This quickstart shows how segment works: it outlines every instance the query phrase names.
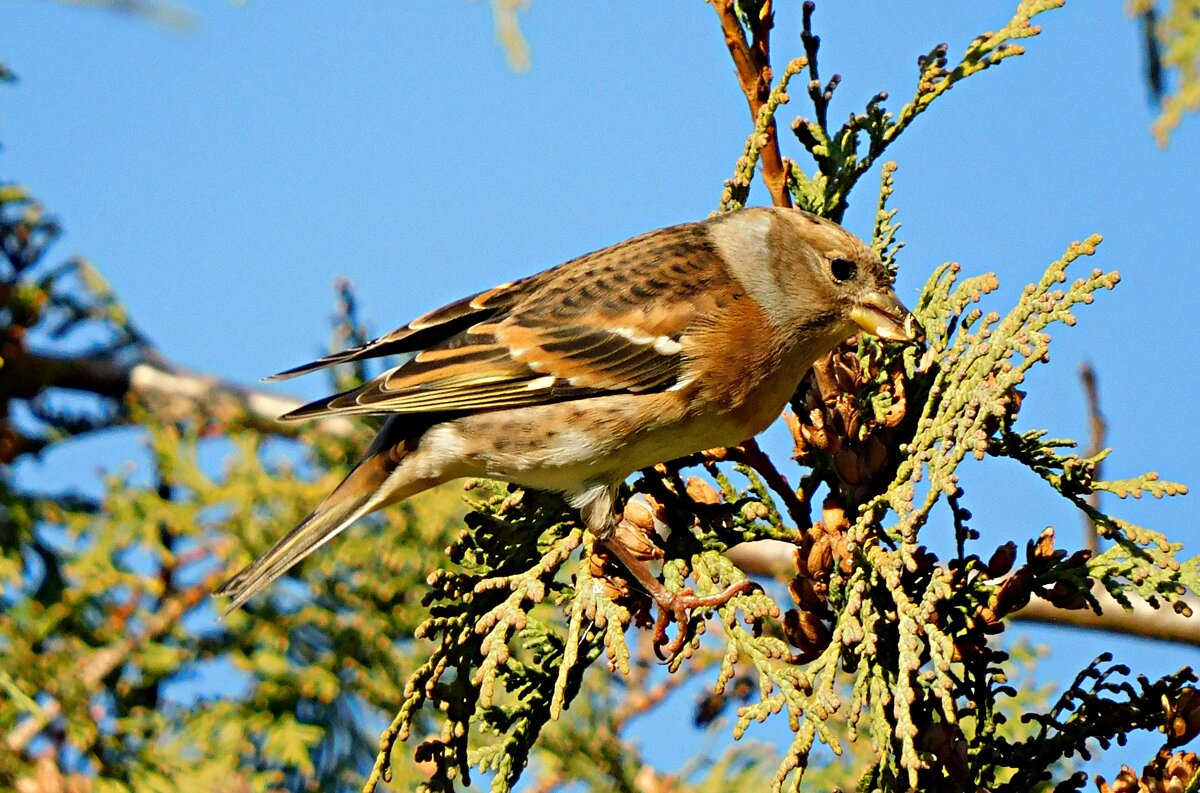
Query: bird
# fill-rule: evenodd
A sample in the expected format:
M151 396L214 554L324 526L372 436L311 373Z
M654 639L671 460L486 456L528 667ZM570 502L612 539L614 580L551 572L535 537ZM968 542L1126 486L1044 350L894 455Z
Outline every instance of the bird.
M690 609L719 606L747 586L744 580L713 596L668 591L617 529L619 487L633 472L707 449L732 446L755 436L778 418L813 362L859 331L890 341L911 342L922 338L921 327L895 294L890 273L867 243L831 220L794 208L753 207L652 231L527 277L483 291L430 312L383 336L266 378L278 381L341 364L401 354L401 362L356 388L314 401L280 417L287 422L330 416L387 416L379 432L350 473L299 525L215 591L230 598L228 614L359 519L441 483L464 477L488 478L563 495L593 537L627 567L665 614L681 622Z

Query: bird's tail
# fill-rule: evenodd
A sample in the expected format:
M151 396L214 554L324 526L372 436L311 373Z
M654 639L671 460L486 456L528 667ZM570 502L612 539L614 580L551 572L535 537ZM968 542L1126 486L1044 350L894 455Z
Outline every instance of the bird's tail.
M410 483L397 487L388 481L404 454L403 442L388 438L390 427L386 425L363 458L339 485L296 527L272 546L265 554L243 569L216 590L215 595L233 597L224 613L229 614L281 576L288 570L357 520L385 505L393 503L428 487L431 483Z

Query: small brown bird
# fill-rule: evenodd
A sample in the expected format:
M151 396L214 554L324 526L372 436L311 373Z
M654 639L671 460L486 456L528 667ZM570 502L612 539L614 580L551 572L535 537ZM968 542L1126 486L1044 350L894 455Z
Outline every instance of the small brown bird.
M664 611L679 619L687 609L719 605L741 587L707 598L668 591L615 532L618 486L636 470L702 450L736 444L761 432L778 417L813 362L860 329L889 340L910 341L921 331L894 293L888 273L870 247L832 221L794 209L754 208L654 231L515 282L500 285L427 314L382 337L274 376L279 380L341 363L402 353L416 354L357 389L313 402L281 417L290 421L330 415L382 414L390 416L356 467L303 522L220 588L233 610L359 518L443 482L462 477L487 477L560 493L579 511L587 528L631 570Z

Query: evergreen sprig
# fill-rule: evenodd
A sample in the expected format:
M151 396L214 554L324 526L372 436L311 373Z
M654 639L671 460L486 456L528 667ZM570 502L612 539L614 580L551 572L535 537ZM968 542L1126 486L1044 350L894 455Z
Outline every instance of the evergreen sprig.
M1017 41L1039 35L1041 28L1031 23L1033 19L1044 12L1061 7L1066 0L1021 0L1012 18L997 31L981 34L969 44L957 65L948 69L948 45L939 44L917 59L918 79L913 97L895 116L884 108L887 92L881 92L871 99L862 113L853 113L841 127L835 130L828 125L828 108L841 79L837 74L822 88L817 66L820 40L812 31L813 3L805 2L803 37L810 75L809 90L814 105L815 119L797 118L791 129L816 163L817 171L810 175L793 163L789 169L788 186L797 206L839 221L844 213L850 191L886 150L930 104L963 80L1026 51ZM866 151L860 154L864 134Z

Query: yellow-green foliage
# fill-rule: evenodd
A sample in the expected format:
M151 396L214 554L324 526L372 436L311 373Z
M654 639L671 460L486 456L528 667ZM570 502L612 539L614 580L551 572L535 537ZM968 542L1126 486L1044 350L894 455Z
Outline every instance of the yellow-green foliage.
M8 602L0 620L7 688L36 698L39 708L23 697L0 698L0 728L10 735L40 725L39 733L65 732L66 740L86 757L104 759L96 770L105 790L212 790L238 777L255 790L275 789L290 778L321 780L323 789L337 789L358 777L360 764L375 742L370 717L401 699L405 670L412 668L414 620L425 583L461 515L461 493L453 487L431 492L361 527L358 539L312 561L289 591L278 591L221 621L207 594L218 581L298 519L344 472L350 446L315 441L319 477L298 477L289 461L248 433L205 442L185 428L149 424L148 468L124 467L106 478L106 497L89 509L6 498L6 504L26 504L30 511L19 532L24 542L3 544L6 569L21 568L21 551L40 554L45 570L26 567L27 581L7 575ZM219 677L239 684L219 686L199 706L173 702L172 690L210 663ZM5 787L30 774L29 759L19 752L0 752L0 777ZM205 443L228 447L223 471L215 476L201 469L196 456Z
M1160 145L1167 145L1171 134L1181 122L1184 114L1200 110L1200 0L1169 0L1162 4L1154 0L1130 0L1128 7L1130 14L1141 17L1144 27L1151 91L1160 97L1160 116L1151 124L1151 130ZM1174 81L1171 86L1166 83L1167 78Z

